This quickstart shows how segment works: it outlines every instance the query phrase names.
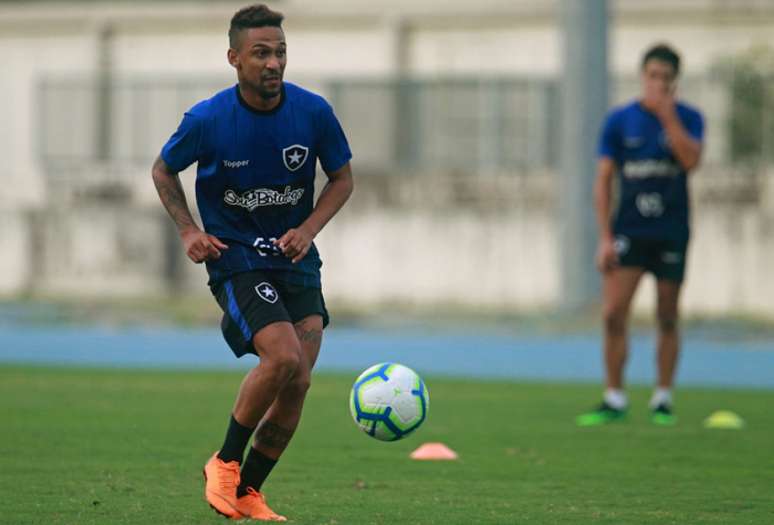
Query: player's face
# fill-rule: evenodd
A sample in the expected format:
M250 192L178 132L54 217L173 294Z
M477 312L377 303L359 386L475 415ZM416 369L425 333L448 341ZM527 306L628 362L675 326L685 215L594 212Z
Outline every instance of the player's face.
M673 94L676 87L676 75L673 66L667 62L656 59L651 59L645 65L642 70L642 87L644 97L651 99Z
M270 99L280 95L285 66L287 61L286 52L286 44L283 29L276 27L260 27L244 30L240 36L238 49L229 49L229 61L236 69L239 80L253 89L264 99Z

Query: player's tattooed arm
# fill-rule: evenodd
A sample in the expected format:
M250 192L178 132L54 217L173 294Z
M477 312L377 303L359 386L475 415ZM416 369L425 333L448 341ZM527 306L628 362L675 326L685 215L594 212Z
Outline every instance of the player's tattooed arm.
M159 156L154 163L152 170L152 177L161 201L177 227L187 254L192 261L196 263L219 258L221 254L220 250L226 249L229 247L215 237L204 232L196 225L189 208L178 174L173 172Z
M161 201L172 219L181 233L187 230L194 228L198 229L195 223L187 203L184 191L177 173L172 172L161 157L158 157L153 165L152 172L153 180Z
M284 428L276 424L269 421L265 421L257 428L255 435L255 441L256 445L262 446L267 448L283 450L286 448L293 434L292 430Z

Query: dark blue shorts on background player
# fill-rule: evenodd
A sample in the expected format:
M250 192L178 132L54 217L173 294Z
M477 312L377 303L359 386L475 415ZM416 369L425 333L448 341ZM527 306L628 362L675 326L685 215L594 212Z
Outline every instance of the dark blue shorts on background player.
M630 238L623 235L617 235L615 241L615 246L620 266L639 267L652 274L659 280L664 279L681 283L684 279L687 249L688 241L665 239Z
M244 102L236 85L196 105L186 113L178 129L162 149L161 157L171 170L178 173L197 161L196 198L205 231L229 245L219 258L206 261L210 287L224 312L222 325L225 338L237 356L253 351L250 341L257 331L274 321L298 321L307 315L320 314L327 325L328 317L321 291L320 269L322 262L313 243L307 255L294 265L273 243L289 230L302 224L312 211L314 204L314 184L317 159L326 173L337 171L350 160L351 154L347 141L330 105L321 97L286 81L283 85L280 104L270 111L258 111ZM260 292L260 282L266 282L278 296L275 303Z

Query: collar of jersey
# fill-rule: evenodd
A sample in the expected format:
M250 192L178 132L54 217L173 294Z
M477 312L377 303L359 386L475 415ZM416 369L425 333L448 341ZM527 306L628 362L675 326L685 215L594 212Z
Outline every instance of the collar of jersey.
M234 90L238 101L242 107L255 114L265 116L274 114L281 109L286 99L285 85L283 81L281 88L280 99L278 104L273 108L269 110L259 110L249 105L242 97L239 88L239 84L235 85Z

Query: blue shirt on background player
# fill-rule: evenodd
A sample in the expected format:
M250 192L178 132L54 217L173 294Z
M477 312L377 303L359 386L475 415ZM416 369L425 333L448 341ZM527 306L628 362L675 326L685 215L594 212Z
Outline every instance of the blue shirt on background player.
M610 112L603 127L599 147L599 155L613 160L616 164L620 191L618 208L613 223L613 233L633 238L652 239L670 239L678 241L687 241L689 237L689 206L687 173L671 152L663 125L655 115L644 108L640 101L636 100ZM675 107L678 118L690 136L698 142L702 142L704 128L703 119L699 111L684 103L676 102Z
M314 243L304 258L295 265L273 243L290 229L298 227L311 213L314 203L314 186L317 158L325 172L335 172L352 158L345 135L329 104L322 97L284 81L280 104L271 110L263 112L246 105L236 85L196 105L186 113L178 129L162 149L161 158L173 170L178 173L197 161L196 198L205 231L217 237L229 246L219 258L206 261L211 285L239 272L259 269L280 271L283 280L305 286L320 287L320 257Z

